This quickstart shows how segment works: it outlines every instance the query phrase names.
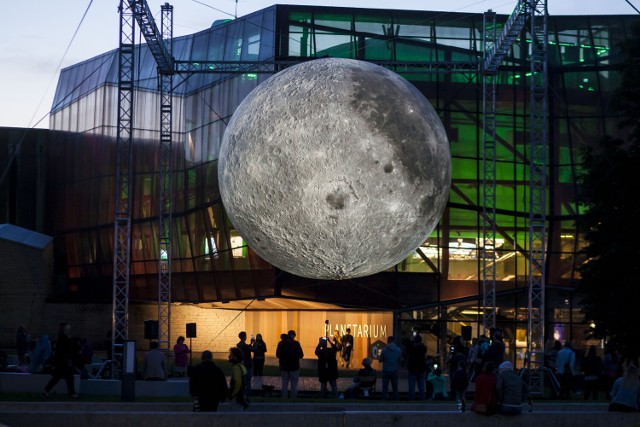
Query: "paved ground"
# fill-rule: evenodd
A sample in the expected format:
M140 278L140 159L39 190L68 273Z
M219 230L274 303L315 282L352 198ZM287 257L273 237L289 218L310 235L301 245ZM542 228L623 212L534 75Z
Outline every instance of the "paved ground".
M41 398L36 392L25 396L27 401L6 401L6 394L0 401L0 427L44 426L49 427L160 427L197 427L214 425L218 427L240 427L252 424L268 427L302 426L307 427L422 427L426 425L433 427L472 427L512 425L522 427L564 427L568 426L593 427L607 426L640 427L640 413L624 414L607 412L607 401L584 403L579 397L570 402L546 401L534 401L532 412L526 411L516 418L499 415L487 417L468 412L460 413L455 402L407 401L407 380L404 374L399 381L401 401L384 401L380 399L381 381L378 380L377 393L370 399L326 399L318 397L319 383L316 377L301 377L299 384L300 395L297 400L280 400L280 377L263 377L263 384L275 386L270 399L260 391L254 391L250 408L244 412L236 403L224 402L217 413L193 413L186 386L188 378L173 378L166 382L138 382L136 388L141 390L143 385L180 392L160 398L139 395L134 402L120 402L117 395L109 397L84 393L78 400L67 397L64 391L49 399ZM345 390L351 382L351 377L338 379L339 391Z
M609 426L622 427L637 427L640 423L640 413L626 414L606 412L606 403L597 404L567 403L541 403L535 406L533 411L517 416L496 415L488 417L469 412L459 413L452 404L430 402L422 403L399 403L351 401L346 400L323 403L304 403L305 398L292 402L282 403L278 402L262 403L253 403L247 411L241 411L239 407L231 403L222 404L218 413L193 413L189 402L132 403L120 402L101 403L76 401L52 402L0 402L0 426L17 427L45 426L50 427L124 427L197 427L214 425L218 427L240 427L254 424L263 427L284 427L293 426L316 427L423 427L427 425L431 427L502 427L507 426L530 427L564 427L568 426L593 427Z

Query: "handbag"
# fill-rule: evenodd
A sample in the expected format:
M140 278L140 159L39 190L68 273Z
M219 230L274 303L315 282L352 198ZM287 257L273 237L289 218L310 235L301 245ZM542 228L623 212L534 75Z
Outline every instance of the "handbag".
M488 414L489 412L489 404L487 403L478 403L474 405L473 410L475 412L481 414ZM493 392L491 392L487 401L487 402L491 402L493 399Z
M474 412L476 412L482 414L486 414L488 411L488 405L484 403L479 403L474 406Z

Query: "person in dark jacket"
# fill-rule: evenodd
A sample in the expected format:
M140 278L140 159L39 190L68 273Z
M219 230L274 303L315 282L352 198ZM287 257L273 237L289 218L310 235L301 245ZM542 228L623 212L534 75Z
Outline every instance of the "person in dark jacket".
M499 374L497 380L496 389L499 406L499 413L507 415L516 415L522 413L522 404L528 396L528 388L524 381L513 370L511 362L505 361L499 367Z
M398 385L398 374L402 353L400 348L396 345L394 336L387 337L387 345L382 350L379 357L379 360L382 365L382 399L386 400L388 396L389 381L393 390L393 400L398 400L399 396Z
M487 350L483 355L482 361L484 365L488 362L492 362L496 366L500 366L504 361L506 348L503 339L502 331L496 330L493 335L491 344Z
M291 391L290 396L292 399L297 397L298 384L300 368L300 361L304 356L302 349L298 341L295 340L296 332L292 330L285 334L281 334L281 340L278 344L276 352L276 356L279 360L279 365L281 373L281 397L286 399L288 395L289 383L291 384Z
M596 355L596 346L591 345L586 356L582 359L582 369L584 373L584 387L585 391L584 396L584 400L588 400L590 395L592 395L594 400L598 400L599 385L600 379L604 371L603 359Z
M212 353L206 349L202 354L202 362L193 368L189 381L189 392L194 400L194 411L211 412L217 411L220 402L225 400L228 393L228 389L226 379L222 370L214 363Z
M451 384L451 388L454 398L457 402L460 410L464 412L465 402L465 398L466 390L469 384L468 375L466 369L466 362L462 360L458 362L458 367L453 373L450 380Z
M243 359L242 362L246 369L246 373L243 382L245 388L244 390L245 398L249 399L251 388L253 369L253 364L252 355L253 347L247 343L247 335L245 331L241 331L238 335L240 340L237 345L237 348L240 349L243 355Z
M351 333L350 328L346 328L346 333L341 339L341 357L347 369L350 367L351 357L354 346L354 339Z
M262 380L263 375L264 371L265 357L265 353L267 352L267 348L266 344L263 339L262 335L259 333L255 335L255 340L252 336L251 342L251 346L253 354L253 376L255 379L255 388L261 389L263 385Z
M70 336L71 325L66 322L61 322L59 326L59 333L54 352L54 365L52 377L45 387L43 394L45 397L49 397L49 393L62 378L66 381L68 393L70 397L77 398L78 396L75 391L74 384L74 379L73 360L75 355L79 350Z
M374 390L377 382L377 372L371 367L372 359L367 357L362 360L362 364L363 368L359 370L356 376L354 376L352 383L349 388L345 391L344 396L347 398L357 397L361 393L364 397L368 397L370 391Z
M417 383L420 400L425 400L425 374L427 369L426 362L427 347L423 343L420 335L416 334L413 339L413 343L407 348L408 390L409 400L414 400L415 396L415 387Z
M338 376L337 355L337 351L332 342L325 337L321 337L315 350L315 354L318 358L317 367L317 372L321 387L320 393L323 397L327 397L327 382L330 385L332 393L332 397L337 397L337 383L336 383ZM327 344L328 340L330 345Z

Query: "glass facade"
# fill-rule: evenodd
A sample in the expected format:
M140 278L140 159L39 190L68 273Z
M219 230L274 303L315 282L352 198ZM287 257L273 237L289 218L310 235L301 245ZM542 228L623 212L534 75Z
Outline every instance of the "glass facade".
M174 77L174 103L172 263L172 301L201 302L276 296L331 303L341 306L396 310L401 313L401 328L430 329L445 321L447 329L459 334L462 325L477 327L482 318L478 303L481 286L482 192L482 77L475 71L449 73L428 71L417 63L424 61L477 62L482 56L483 15L473 14L277 5L173 41L174 55L178 61L243 61L272 64L274 72L289 64L325 56L377 61L404 76L430 100L446 127L452 151L453 175L449 203L438 227L416 253L389 270L369 277L338 283L304 279L276 270L247 247L226 216L218 193L216 160L226 124L242 99L271 73L180 73ZM113 235L114 141L117 124L117 51L112 51L62 70L50 118L50 129L82 133L81 137L61 133L47 149L49 182L47 216L53 218L47 231L55 236L62 295L107 296L111 293ZM549 18L549 131L547 183L547 282L549 300L572 300L583 241L574 224L580 209L575 200L580 161L578 149L605 134L621 137L616 118L608 107L619 78L611 58L637 16L553 16ZM497 205L496 279L499 296L498 320L516 349L520 330L526 327L526 277L528 269L529 101L529 41L523 32L503 61L497 77L496 155ZM131 299L157 300L158 145L160 120L155 62L144 44L136 54L136 97L134 105L134 195L131 273ZM575 309L562 315L550 308L548 322L567 323ZM498 16L498 23L504 23L508 16Z

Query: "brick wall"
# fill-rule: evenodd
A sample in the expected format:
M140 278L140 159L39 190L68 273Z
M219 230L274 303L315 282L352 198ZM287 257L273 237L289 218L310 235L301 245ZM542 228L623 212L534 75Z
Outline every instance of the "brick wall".
M91 341L96 350L104 350L107 331L111 330L111 304L94 304L42 303L33 306L34 310L31 314L28 306L24 306L24 298L17 299L13 297L0 299L0 305L3 309L1 315L3 328L0 337L0 348L13 350L15 346L15 334L18 323L28 325L29 331L35 338L47 333L52 340L57 336L58 324L64 320L72 325L72 336L85 336ZM170 343L172 348L179 335L186 336L186 323L197 323L197 338L185 339L188 346L191 341L194 352L200 352L204 350L225 353L238 342L237 333L245 328L245 317L244 312L233 310L207 309L191 305L175 305L171 307ZM157 319L157 304L129 304L129 337L138 341L138 349L145 351L148 347L148 340L144 340L144 320Z

